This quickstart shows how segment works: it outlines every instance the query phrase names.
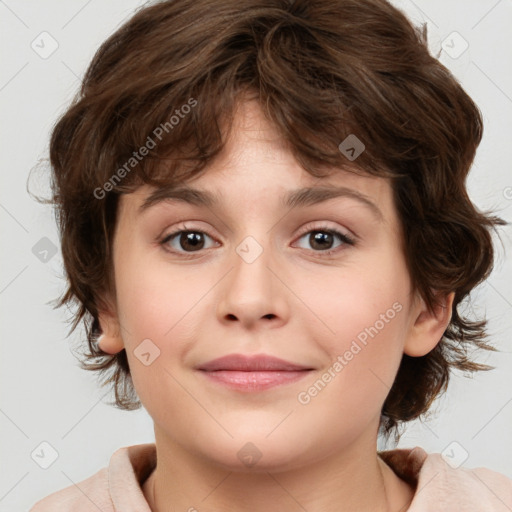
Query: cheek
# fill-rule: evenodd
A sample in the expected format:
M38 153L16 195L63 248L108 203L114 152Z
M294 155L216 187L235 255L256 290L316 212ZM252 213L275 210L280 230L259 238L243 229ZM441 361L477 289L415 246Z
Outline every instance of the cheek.
M204 304L219 278L207 272L198 273L191 265L172 268L163 261L152 260L151 263L135 265L135 261L126 259L116 272L119 315L123 328L123 339L132 370L134 381L142 374L146 378L154 379L156 374L146 377L136 358L144 344L162 357L159 362L165 361L170 369L182 363L185 356L197 339L201 338L200 330L202 323L199 319L204 317ZM208 314L212 314L209 308Z
M326 366L322 368L316 380L303 389L299 401L312 416L321 415L329 417L325 433L326 438L339 437L339 425L343 424L347 438L356 437L362 427L376 420L395 378L402 357L405 327L405 308L397 291L392 289L385 293L377 287L375 282L362 286L360 280L355 277L353 283L348 282L347 293L339 293L329 298L324 295L319 300L324 312L330 311L330 331L324 328L320 336L317 322L309 333L326 355Z
M339 273L330 270L327 278L314 281L327 283L314 289L311 282L305 282L300 287L301 293L307 297L310 336L317 341L332 363L341 355L346 364L347 377L375 380L379 378L388 385L392 383L402 355L407 323L406 312L406 303L408 291L408 278L404 267L400 267L398 263L386 265L386 258L381 258L380 265L366 266L364 272L353 269L340 269Z
M318 275L312 280L307 275L305 280L296 284L297 295L303 298L304 305L309 306L310 313L320 322L324 324L324 331L333 333L340 329L344 331L350 326L368 327L373 324L397 302L403 304L408 291L407 281L401 272L395 272L390 268L388 273L382 266L376 271L366 268L361 270L352 268L335 270L331 269L323 275ZM393 310L388 315L394 318Z
M134 271L135 266L127 265L120 270L117 289L118 297L119 315L123 326L123 340L127 354L132 379L139 398L146 408L157 415L163 396L174 396L173 405L164 415L173 410L183 409L183 404L178 398L183 393L173 377L184 356L198 336L195 313L202 296L206 293L204 279L201 286L192 279L188 279L186 273L179 272L169 275L169 270L157 264L141 265Z
M136 336L153 337L160 339L170 334L180 319L185 317L188 311L200 300L204 286L199 286L199 282L194 282L194 274L187 271L186 267L178 267L170 273L170 267L162 258L143 256L138 257L136 251L132 251L130 257L120 258L116 271L116 285L119 313L130 334L136 334Z

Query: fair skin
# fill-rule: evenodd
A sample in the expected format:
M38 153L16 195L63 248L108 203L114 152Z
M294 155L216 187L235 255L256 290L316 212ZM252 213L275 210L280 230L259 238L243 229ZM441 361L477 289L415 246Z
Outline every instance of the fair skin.
M110 297L110 310L101 312L102 350L112 354L126 348L135 388L154 425L158 464L142 488L152 511L185 510L266 512L270 510L345 511L406 511L415 492L377 456L376 443L381 407L394 380L403 353L418 357L434 349L449 322L453 293L445 298L445 306L430 314L421 298L413 292L401 247L400 223L393 203L390 183L384 179L338 170L325 178L315 178L300 167L253 101L244 103L235 120L236 126L222 154L201 175L185 185L220 196L217 205L199 206L174 199L157 203L140 212L139 207L153 190L147 185L121 198L114 242L115 297ZM199 364L231 353L272 355L313 369L301 380L258 392L240 392L209 381L194 368ZM298 394L314 385L350 347L355 338L397 303L402 307L307 405L298 401ZM301 187L345 187L365 195L381 213L356 198L345 196L291 209L281 203L286 194ZM142 364L133 351L147 338L161 353L149 366ZM250 264L235 250L248 235L264 250ZM262 456L250 467L243 463L237 453L250 441ZM326 233L325 228L356 238L353 246L336 236L315 242L315 230ZM160 245L169 233L187 228L200 243L192 246L182 233Z

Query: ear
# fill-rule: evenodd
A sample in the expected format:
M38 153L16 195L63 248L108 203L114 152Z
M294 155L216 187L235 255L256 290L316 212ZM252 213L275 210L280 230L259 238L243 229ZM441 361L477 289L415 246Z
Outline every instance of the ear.
M440 341L451 319L452 313L452 308L455 292L452 292L446 295L437 295L438 305L434 306L433 312L429 311L423 299L418 296L415 306L413 308L412 324L409 330L409 334L404 346L404 353L412 357L419 357L428 354Z
M124 344L121 335L120 325L115 308L111 306L112 301L109 301L109 306L99 311L98 318L102 333L98 340L98 347L104 352L113 355L124 349Z

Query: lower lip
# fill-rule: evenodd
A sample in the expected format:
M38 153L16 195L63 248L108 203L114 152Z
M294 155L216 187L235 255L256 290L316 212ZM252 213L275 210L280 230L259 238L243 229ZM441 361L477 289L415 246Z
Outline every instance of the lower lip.
M227 387L241 391L250 392L261 391L300 380L310 373L310 370L298 371L226 371L221 370L217 371L201 371L206 377Z

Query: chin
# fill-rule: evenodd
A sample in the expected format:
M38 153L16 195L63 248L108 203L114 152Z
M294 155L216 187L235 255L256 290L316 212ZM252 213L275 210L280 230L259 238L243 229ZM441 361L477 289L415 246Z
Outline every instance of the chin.
M234 438L228 438L227 434L222 436L223 439L209 437L206 446L195 446L195 450L199 451L214 464L220 466L223 470L246 473L259 473L285 471L305 465L311 458L311 454L306 454L304 443L289 436L283 436L288 441L283 443L283 437L277 436L272 440L273 433L268 437L268 428L264 434L249 428L243 433L239 430Z

